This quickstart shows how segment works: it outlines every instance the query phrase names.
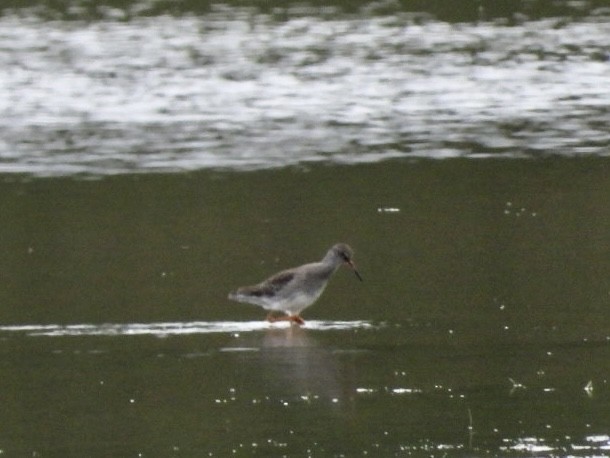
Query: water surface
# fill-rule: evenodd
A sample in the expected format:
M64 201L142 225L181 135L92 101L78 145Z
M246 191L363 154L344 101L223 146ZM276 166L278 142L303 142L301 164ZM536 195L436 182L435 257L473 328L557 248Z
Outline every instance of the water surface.
M0 247L0 453L9 456L402 456L431 457L514 456L610 456L610 239L608 10L597 1L569 2L439 2L420 8L398 2L311 5L232 5L142 2L46 5L16 0L0 7ZM354 246L362 284L347 270L338 271L319 303L304 312L304 327L265 323L263 309L227 301L227 292L288 267L321 258L329 247L340 240Z
M0 172L40 175L101 175L138 172L214 169L249 170L315 162L368 163L398 157L402 158L582 156L608 154L610 97L608 91L610 22L607 10L590 5L589 14L528 18L522 14L520 21L483 17L475 22L442 22L431 16L398 9L391 14L340 14L314 8L290 10L279 16L250 8L213 7L205 14L139 16L107 14L92 22L83 10L71 20L48 20L13 9L0 18L0 104L3 114L0 124Z
M64 178L0 181L3 254L0 264L4 284L0 290L2 390L4 396L2 450L10 454L86 455L274 455L495 456L607 456L610 443L608 367L610 353L608 219L609 170L605 158L548 160L447 160L283 169L235 174L217 172L126 176L87 181ZM353 244L363 284L347 270L339 270L320 302L304 313L304 328L266 324L263 309L226 300L227 291L261 279L279 269L322 257L329 245L340 240Z

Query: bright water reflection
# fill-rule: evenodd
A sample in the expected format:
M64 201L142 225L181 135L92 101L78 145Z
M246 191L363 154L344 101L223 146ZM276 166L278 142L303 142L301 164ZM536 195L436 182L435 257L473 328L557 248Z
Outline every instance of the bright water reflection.
M0 104L3 114L0 120L0 171L39 175L106 174L157 171L180 171L213 168L244 170L326 161L345 163L374 162L395 157L534 157L540 155L607 155L610 138L608 76L610 23L602 8L580 18L556 18L525 21L507 26L496 21L450 24L407 14L368 16L296 14L279 21L275 16L239 8L216 8L202 16L135 17L128 21L45 21L17 14L0 17Z
M35 325L24 325L0 326L0 332L16 332L31 336L117 336L140 335L150 335L162 338L177 335L217 333L238 333L287 328L292 329L288 323L280 323L270 324L264 321L243 322L237 321L223 321L221 322L193 322L151 323L105 324ZM335 330L368 329L375 327L372 323L365 321L322 321L314 320L306 322L306 328L316 330Z

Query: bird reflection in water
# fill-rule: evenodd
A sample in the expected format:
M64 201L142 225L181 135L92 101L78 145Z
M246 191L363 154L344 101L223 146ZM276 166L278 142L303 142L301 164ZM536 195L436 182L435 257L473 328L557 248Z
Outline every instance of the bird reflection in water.
M304 401L329 401L334 404L341 404L352 392L347 374L353 372L340 361L332 348L321 346L317 340L312 337L308 329L298 326L292 325L287 327L271 327L262 334L257 335L261 340L255 344L261 350L243 355L249 363L257 366L248 370L251 378L258 377L265 395L271 399Z

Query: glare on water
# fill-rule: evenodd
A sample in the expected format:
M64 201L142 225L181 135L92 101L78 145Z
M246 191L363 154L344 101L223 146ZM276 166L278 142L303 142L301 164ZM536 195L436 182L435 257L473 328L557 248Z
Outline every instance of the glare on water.
M249 170L314 162L365 163L394 158L501 157L534 157L539 154L568 155L607 155L609 98L607 84L609 22L595 16L578 20L556 18L533 20L507 26L494 21L454 24L431 20L417 21L409 15L371 17L300 15L284 22L249 10L221 10L205 15L138 17L128 21L104 20L84 23L36 20L10 14L2 18L0 81L4 89L0 95L4 115L1 120L0 171L41 175L104 174L208 169Z

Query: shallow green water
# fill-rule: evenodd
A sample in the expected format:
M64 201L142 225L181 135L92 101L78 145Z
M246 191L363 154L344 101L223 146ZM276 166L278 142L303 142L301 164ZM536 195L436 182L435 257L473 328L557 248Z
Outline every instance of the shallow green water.
M67 178L27 180L4 178L0 184L1 227L0 354L2 400L0 449L9 456L228 456L360 456L456 456L607 455L610 444L608 364L610 353L608 202L610 184L606 160L594 159L398 161L358 166L321 166L246 173L214 172L168 175L126 176L86 181ZM338 272L320 301L303 314L308 323L303 329L261 324L265 313L257 307L229 302L225 294L235 286L255 282L282 268L317 259L337 240L352 244L364 282L360 284L347 269Z

